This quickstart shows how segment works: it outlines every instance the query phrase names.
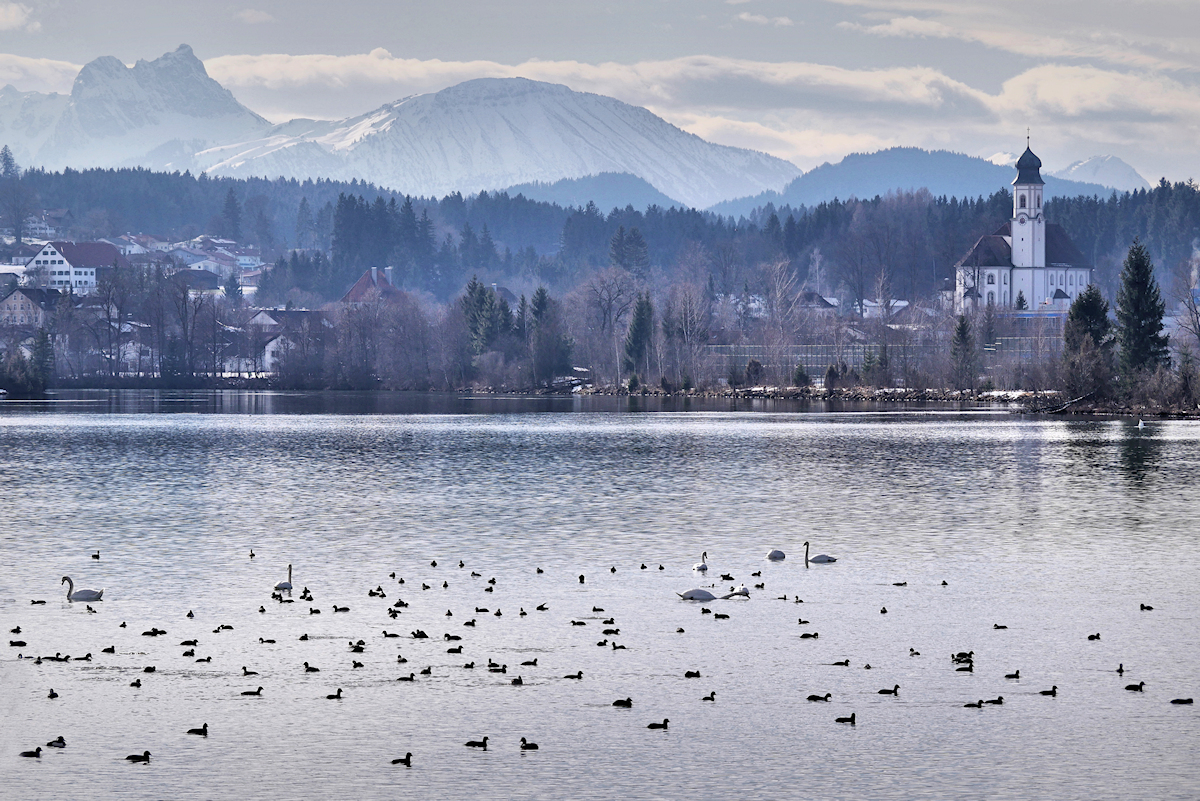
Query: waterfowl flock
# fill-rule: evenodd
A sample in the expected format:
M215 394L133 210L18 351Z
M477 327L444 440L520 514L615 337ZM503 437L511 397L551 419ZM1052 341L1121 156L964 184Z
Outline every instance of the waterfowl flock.
M386 677L394 689L415 698L432 686L444 687L466 672L480 675L508 673L508 664L477 648L475 628L483 625L483 616L461 621L468 615L486 616L494 636L498 627L520 627L525 616L523 604L539 612L550 612L549 604L534 597L513 595L506 587L504 577L481 581L483 573L457 573L479 592L491 592L508 607L521 608L521 614L501 618L500 610L492 604L486 606L466 605L446 610L446 600L436 590L449 590L450 580L433 583L420 580L428 576L410 576L411 587L431 587L427 590L406 591L404 577L391 571L387 589L380 583L364 589L363 598L375 599L369 610L349 624L329 622L312 638L307 630L297 638L293 630L299 625L310 625L308 612L286 605L292 593L293 565L287 565L288 581L266 586L262 598L270 594L271 601L262 605L256 597L250 610L259 624L249 632L245 624L234 625L207 620L202 598L189 597L193 608L173 622L165 619L137 621L129 635L121 634L120 645L99 646L106 641L116 639L116 632L126 626L125 620L119 625L99 614L87 624L95 639L82 645L96 649L102 656L73 657L60 653L38 656L39 615L49 614L49 610L26 613L26 619L9 631L26 639L10 641L10 647L21 647L19 658L33 667L47 663L94 662L136 653L161 664L176 658L211 666L215 674L227 678L227 695L244 699L245 703L270 704L274 695L301 676L311 677L301 681L322 683L313 685L313 698L352 703L365 686L351 678L351 672L407 663L406 652L427 665L420 670ZM874 719L872 706L883 702L878 696L892 696L888 704L942 705L948 712L951 708L989 710L986 714L1004 714L1006 709L1038 703L1064 703L1059 696L1070 697L1069 683L1060 686L1047 680L1063 680L1062 674L1030 671L1025 674L1002 665L981 663L972 647L951 653L948 663L933 659L921 659L921 651L905 643L880 643L877 652L869 655L886 678L913 675L916 663L929 675L970 674L961 680L963 688L952 695L908 682L903 696L898 682L887 682L892 686L879 689L875 679L856 681L857 691L833 693L821 685L835 674L829 668L848 668L852 663L850 658L825 663L806 657L804 649L822 646L800 642L818 640L818 632L789 629L786 635L795 645L795 659L808 662L807 686L797 686L788 691L798 699L814 702L813 710L826 703L828 712L816 719L837 730L861 732L871 726ZM631 735L635 729L661 730L664 736L691 736L700 731L698 708L719 708L718 690L709 688L708 695L691 694L691 699L706 703L694 704L667 697L652 698L628 696L611 701L612 695L594 687L596 674L590 669L596 660L578 655L575 664L564 664L563 659L579 652L571 648L541 647L543 656L520 660L522 674L512 678L500 674L492 679L517 689L526 703L537 705L538 692L548 684L575 684L578 688L567 692L575 704L608 706L614 716L608 725L626 728ZM557 630L564 641L580 643L587 639L586 629L574 633L578 626L602 626L605 639L598 643L611 652L650 647L668 631L685 635L683 627L648 632L640 621L623 616L621 608L614 615L606 611L602 580L582 588L584 576L570 573L557 574L539 566L527 572L538 581L560 581L574 586L575 607L561 609ZM711 583L680 592L678 585L671 585L678 577L646 572L660 584L656 604L676 604L680 615L701 618L709 613L713 621L737 619L749 604L758 603L744 586L730 586L727 582L736 581L733 571L720 574L724 586ZM543 748L529 739L534 732L513 731L465 732L467 748L481 752L497 752L508 748L518 752L568 750L586 747L584 742L547 742ZM772 549L765 558L772 564L763 583L794 591L810 567L836 570L837 560L828 556L810 557L805 543L805 559L798 572L772 576L770 570L788 570L782 550ZM211 641L204 632L211 631L212 635L233 636L246 640L241 655L257 647L263 658L251 665L226 665L203 650ZM700 669L698 665L680 664L674 674L679 682L704 677L717 684L726 703L731 699L745 703L744 691L729 674ZM800 625L821 625L836 638L841 621L809 588L807 609L811 609L812 620L799 619ZM127 685L137 691L152 687L166 689L180 671L168 667L166 676L154 666L143 665L140 676ZM201 738L196 745L221 739L224 733L220 724L211 730L208 723L189 729L182 721L178 731ZM394 743L395 753L404 752L405 756L390 758L389 764L413 768L413 746L421 753L423 744L416 740ZM925 592L934 600L946 583L889 582L892 586L905 588L906 593ZM76 750L94 746L85 739L74 738L70 749L61 735L46 743L46 748L61 750L65 759ZM1112 686L1150 698L1158 698L1156 682L1141 679L1136 683ZM300 594L307 599L322 595L322 581L312 568L301 565L301 572L315 589L304 588ZM284 648L267 648L284 642L299 644L309 659L286 662L283 658ZM981 622L977 637L996 637L1010 631L1010 626ZM332 603L339 621L351 620L348 598L321 598ZM706 579L710 571L707 552L703 552L699 563L690 570L694 583ZM134 630L149 627L142 634L155 639L179 631L185 638L172 637L161 646L148 641L134 642ZM438 636L438 628L431 637L419 626L432 626L433 614L455 628ZM780 626L787 624L786 607L762 604L764 614L777 619ZM385 621L404 621L407 617L421 624L401 627L408 635L382 628ZM150 749L124 756L128 762L152 765ZM19 752L18 757L45 760L42 746ZM610 709L635 709L650 713L639 721ZM1008 698L1001 694L988 701L982 691L1005 684ZM162 737L146 738L157 754L165 754ZM1106 670L1120 677L1128 670L1122 661L1115 670L1109 665ZM1192 698L1170 698L1169 703L1178 706L1191 705ZM114 589L101 607L110 607L121 592ZM340 704L322 705L326 714L339 714ZM1077 638L1085 643L1100 640L1098 633ZM719 628L698 636L720 639ZM247 687L237 679L255 677L255 686ZM862 662L860 654L853 663L872 670L872 663ZM730 611L715 613L702 603L708 603ZM81 591L68 590L68 600L74 602ZM477 659L488 669L474 672ZM1026 680L1034 685L1023 691L1019 685ZM61 695L51 688L47 698L54 699ZM560 606L565 605L561 591L555 593ZM471 661L463 663L463 654L475 655ZM402 689L393 682L404 682L413 686ZM904 615L903 607L898 606L895 618ZM672 717L659 717L654 714L668 711ZM435 560L428 562L429 570L437 566ZM857 719L857 711L864 711L864 719ZM615 575L613 569L596 573ZM562 697L564 690L558 689L555 697ZM292 645L285 653L297 653ZM883 587L880 596L892 591ZM672 719L679 721L673 729L670 724ZM751 575L761 579L761 570ZM1019 632L1021 626L1013 624L1012 629ZM520 630L509 628L514 637ZM460 569L466 563L458 558ZM95 601L105 590L98 590ZM797 594L794 602L803 603ZM519 657L509 662L517 665ZM639 570L636 562L630 569ZM605 659L622 659L614 655ZM589 666L587 672L578 665ZM453 646L437 648L444 643Z

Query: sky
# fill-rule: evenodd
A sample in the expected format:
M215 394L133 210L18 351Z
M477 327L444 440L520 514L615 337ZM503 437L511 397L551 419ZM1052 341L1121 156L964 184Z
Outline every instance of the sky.
M79 66L99 56L112 55L129 64L190 44L209 72L245 105L274 122L298 117L337 118L356 115L410 94L432 92L471 78L519 76L559 83L640 105L708 141L766 151L808 169L851 153L900 146L947 149L983 157L1021 153L1028 135L1048 171L1092 155L1115 155L1152 181L1200 178L1200 0L821 0L598 0L578 1L411 0L300 0L206 1L84 0L0 1L0 82L24 90L68 92Z

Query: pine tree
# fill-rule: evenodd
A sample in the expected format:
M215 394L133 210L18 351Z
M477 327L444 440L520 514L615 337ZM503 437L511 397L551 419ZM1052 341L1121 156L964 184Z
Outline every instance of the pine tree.
M970 323L965 315L959 315L951 346L952 377L955 388L962 389L970 389L974 387L977 371L977 365L974 341Z
M1122 370L1127 377L1137 372L1169 364L1168 337L1162 333L1165 306L1153 273L1153 266L1146 248L1136 238L1124 262L1121 274L1121 285L1117 298L1117 332Z
M1108 317L1109 305L1102 296L1097 286L1093 284L1077 296L1070 308L1064 330L1064 347L1069 352L1076 352L1081 348L1084 336L1090 335L1094 346L1101 348L1109 347L1111 343L1111 323Z
M223 205L222 218L223 229L222 233L223 237L235 241L240 242L242 238L241 215L241 208L232 185L228 191Z
M315 225L307 197L302 197L298 208L295 227L296 247L304 249L315 247L316 233Z
M1091 285L1075 299L1070 308L1064 330L1063 379L1066 390L1073 397L1093 396L1099 398L1108 396L1112 374L1111 353L1112 347L1111 324L1108 318L1109 306L1095 285Z
M628 270L629 268L628 256L626 246L626 234L623 224L612 237L609 244L609 256L612 266Z
M647 356L653 332L653 308L648 291L639 295L635 304L624 347L624 366L627 371L635 372Z
M1028 309L1028 304L1023 292L1024 291L1019 291L1015 300L1015 310L1024 310Z
M644 282L648 280L650 263L647 244L642 234L638 228L634 226L626 235L624 243L625 254L627 263L626 268L635 276Z

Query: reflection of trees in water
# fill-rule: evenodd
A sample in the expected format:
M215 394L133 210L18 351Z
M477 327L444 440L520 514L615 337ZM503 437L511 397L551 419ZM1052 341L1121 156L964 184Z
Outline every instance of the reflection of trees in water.
M1124 477L1134 483L1142 483L1150 473L1155 471L1160 460L1163 444L1157 437L1145 430L1139 430L1135 424L1130 423L1123 426L1122 437L1120 445L1121 471Z
M1068 420L1063 424L1068 435L1063 453L1066 458L1065 469L1074 476L1093 475L1104 469L1110 454L1111 441L1108 436L1107 425L1102 422L1091 420Z

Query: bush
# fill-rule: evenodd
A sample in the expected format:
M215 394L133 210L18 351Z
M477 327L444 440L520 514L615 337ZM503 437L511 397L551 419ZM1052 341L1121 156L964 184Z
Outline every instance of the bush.
M810 386L812 382L810 377L807 373L802 362L796 366L792 376L793 386L800 387L805 387Z
M745 372L745 383L751 386L759 386L766 384L766 372L764 367L758 360L751 358L747 364Z
M630 393L636 392L640 385L639 380L636 374L630 376L628 383L628 389Z
M824 387L827 389L833 389L837 387L839 382L839 373L838 369L835 365L830 364L825 372L824 381Z

